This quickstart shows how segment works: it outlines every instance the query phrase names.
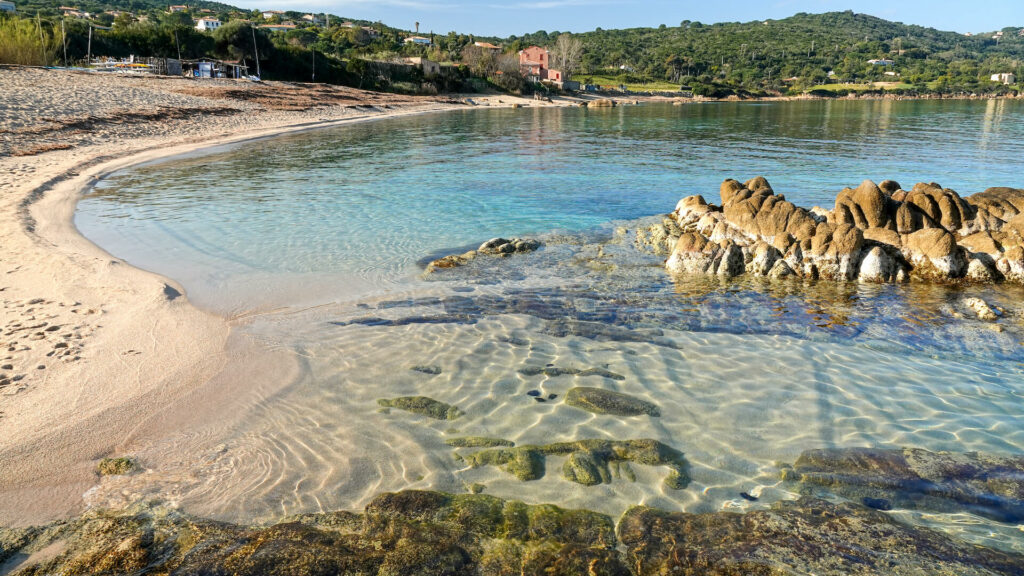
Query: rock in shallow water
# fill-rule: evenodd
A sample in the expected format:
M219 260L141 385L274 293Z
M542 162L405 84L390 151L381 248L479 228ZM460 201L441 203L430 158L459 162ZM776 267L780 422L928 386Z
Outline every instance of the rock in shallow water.
M380 399L377 401L379 405L385 408L393 408L427 416L435 419L444 420L453 420L458 418L464 414L461 410L454 406L423 396L416 396L414 397L401 397L390 399Z
M926 576L945 574L964 576L1021 575L1024 556L968 545L927 529L915 529L892 520L887 514L854 504L838 504L811 498L776 503L771 509L745 513L719 512L703 514L674 513L641 506L628 510L618 524L617 535L626 549L627 563L638 576L677 574L695 576L727 576L750 575L781 576L810 574L829 575L903 575Z
M857 501L867 498L888 500L895 508L928 510L942 512L967 512L1003 522L1024 522L1024 456L999 456L980 453L931 452L926 450L909 448L898 450L859 448L806 450L792 466L783 469L783 479L800 482L812 491L817 488Z
M244 526L189 517L175 510L139 506L125 511L94 510L76 518L37 528L0 529L0 563L15 576L54 574L84 575L147 574L262 576L268 574L307 576L346 574L430 576L541 574L553 576L641 576L669 574L713 576L822 574L897 575L1020 576L1024 556L962 543L939 533L899 523L886 514L853 504L837 504L810 498L777 503L769 510L691 514L636 506L625 513L617 526L609 516L585 510L571 510L552 505L536 505L479 494L456 495L416 490L377 495L363 513L339 512L297 515L271 526Z
M661 416L659 407L651 403L626 394L597 388L583 387L570 389L565 398L565 403L571 406L599 414L606 414L622 416L633 416L648 415L656 417Z

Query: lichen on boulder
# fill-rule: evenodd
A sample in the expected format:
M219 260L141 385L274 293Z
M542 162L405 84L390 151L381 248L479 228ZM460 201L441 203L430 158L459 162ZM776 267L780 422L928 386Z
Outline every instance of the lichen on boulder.
M392 408L406 411L426 416L440 420L453 420L458 418L464 414L459 408L424 396L410 396L387 399L380 399L376 402L383 408Z
M595 413L623 416L634 416L647 415L656 417L660 416L660 410L657 405L623 393L596 388L586 387L577 387L570 390L566 395L565 401L568 405Z

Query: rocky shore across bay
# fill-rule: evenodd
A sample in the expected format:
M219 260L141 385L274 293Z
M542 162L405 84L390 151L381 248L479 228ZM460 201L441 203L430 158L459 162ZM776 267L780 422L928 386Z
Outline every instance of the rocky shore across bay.
M720 205L711 204L698 194L682 199L665 223L643 232L656 249L669 251L666 269L673 274L708 274L730 277L747 274L777 278L790 277L869 282L902 282L914 279L933 281L986 283L1003 281L1024 284L1024 189L994 188L966 197L935 183L919 183L908 191L892 180L876 184L868 179L855 189L841 190L832 209L798 207L776 192L765 178L759 176L744 183L728 179L720 186Z

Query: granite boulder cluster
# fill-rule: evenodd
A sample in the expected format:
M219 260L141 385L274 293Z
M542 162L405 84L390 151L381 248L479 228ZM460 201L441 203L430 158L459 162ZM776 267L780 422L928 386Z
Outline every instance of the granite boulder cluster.
M1012 282L1024 284L1024 189L992 188L965 198L934 183L916 185L908 192L891 180L877 185L868 179L855 189L845 189L837 195L833 210L798 207L776 192L764 177L757 177L745 183L727 179L720 187L721 206L710 204L700 195L682 199L670 218L647 233L659 246L673 245L665 267L672 273L714 274L727 277L748 274L778 278L790 276L864 282L900 282L915 278L935 281Z

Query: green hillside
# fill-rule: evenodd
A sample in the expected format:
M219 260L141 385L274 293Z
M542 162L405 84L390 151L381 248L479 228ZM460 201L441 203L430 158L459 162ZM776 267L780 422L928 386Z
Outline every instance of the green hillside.
M666 91L688 86L699 95L724 96L735 93L770 94L813 92L825 95L881 90L915 93L997 93L1020 89L989 80L993 74L1010 73L1024 79L1024 32L1016 26L970 35L899 23L849 11L820 14L801 13L781 20L708 24L686 21L675 27L598 30L574 35L583 43L583 54L576 80L603 85L627 85L630 89ZM331 27L315 27L300 20L303 12L289 12L271 21L292 20L299 25L289 32L266 33L268 66L271 74L298 79L307 75L301 64L311 49L329 59L335 68L358 72L364 85L367 68L352 60L378 62L401 56L423 56L446 63L466 63L462 74L508 81L517 68L513 55L528 45L553 46L560 33L543 31L509 38L483 38L454 32L435 36L433 47L415 46L402 42L408 32L378 23L356 22L373 28L368 32L358 26L342 28L343 15L331 15ZM93 15L94 23L114 27L95 37L93 54L175 56L184 41L187 56L252 57L242 41L244 35L235 27L232 41L227 33L203 34L192 29L192 20L208 10L223 21L250 20L256 25L266 23L258 12L215 2L192 2L188 14L167 14L167 3L153 0L84 0L70 4ZM58 0L15 0L21 17L40 15L55 28L61 16ZM84 20L68 19L70 59L84 57ZM506 58L481 62L471 45L475 39L504 44ZM109 10L131 11L135 17L115 21ZM387 81L373 81L373 86L386 87ZM871 64L868 60L885 60L885 65ZM276 48L282 61L270 57ZM512 83L505 88L520 89L520 85ZM337 78L351 78L351 74L337 74Z
M792 84L806 89L830 81L839 82L901 81L926 89L931 84L940 89L991 90L988 78L995 73L1014 72L1019 78L1024 70L1024 37L1019 26L1004 28L998 41L994 32L967 35L889 21L848 11L822 14L798 14L782 20L710 24L685 21L678 27L643 28L620 30L600 30L578 35L585 45L584 73L621 76L622 81L652 80L686 84L715 83L752 90L766 89L783 90ZM510 39L520 45L552 43L559 33L542 32ZM892 67L867 64L870 59L893 59ZM783 82L796 76L799 80ZM899 76L886 75L887 70Z

